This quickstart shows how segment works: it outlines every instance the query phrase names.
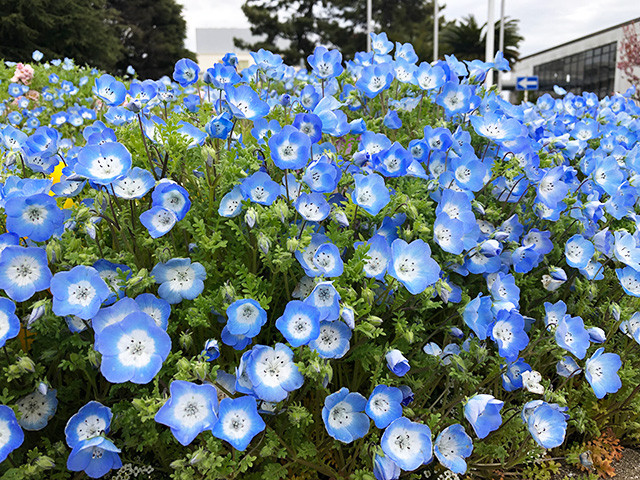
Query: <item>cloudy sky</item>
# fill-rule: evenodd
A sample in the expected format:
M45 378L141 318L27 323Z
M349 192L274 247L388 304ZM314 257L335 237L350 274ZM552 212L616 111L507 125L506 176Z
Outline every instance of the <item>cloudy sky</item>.
M525 39L521 46L520 53L524 56L623 22L640 16L640 1L636 0L506 0L506 15L520 20L520 30ZM183 12L188 24L187 47L195 52L195 28L241 28L249 25L241 10L242 0L177 0L185 6ZM482 0L443 0L446 7L442 12L448 20L460 18L473 13L482 24L487 19L487 3ZM496 17L499 17L500 0L496 0Z

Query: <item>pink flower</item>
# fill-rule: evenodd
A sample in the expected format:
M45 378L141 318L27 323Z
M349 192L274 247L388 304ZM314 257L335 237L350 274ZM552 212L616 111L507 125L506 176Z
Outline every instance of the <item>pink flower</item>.
M19 63L16 65L16 69L12 78L10 82L20 82L26 85L30 84L34 74L34 68L27 64Z

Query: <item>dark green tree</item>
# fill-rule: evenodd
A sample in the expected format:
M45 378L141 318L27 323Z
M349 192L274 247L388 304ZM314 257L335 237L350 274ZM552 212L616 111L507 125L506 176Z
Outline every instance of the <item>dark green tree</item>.
M251 30L254 35L265 35L264 40L252 44L236 39L236 47L254 50L264 48L282 54L288 64L298 64L311 54L316 45L322 44L339 48L346 59L352 58L356 51L366 51L366 2L349 0L246 0L242 8L252 26ZM386 32L390 40L403 43L411 42L421 60L431 60L433 45L433 17L434 5L433 0L372 0L372 18L377 32ZM445 27L444 19L440 17L440 26Z
M479 25L473 15L469 15L460 21L456 21L446 27L442 33L441 39L443 44L443 52L449 54L453 54L460 60L465 60L484 59L485 55L486 36L487 24ZM504 34L505 56L511 64L519 58L518 46L524 38L519 34L519 20L515 19L511 19L507 17L505 20ZM500 24L499 21L495 23L495 52L497 52L499 45L498 41L499 37Z
M156 79L163 75L171 75L175 62L184 57L195 59L195 55L183 47L186 34L186 23L182 15L182 6L177 4L175 0L107 0L108 4L118 13L114 27L118 33L123 52L116 64L117 73L123 73L129 65L133 66L139 77Z
M15 61L25 61L31 59L31 53L36 49L43 51L47 59L69 57L81 64L85 63L108 70L113 70L122 54L122 47L113 26L117 13L107 5L107 0L0 0L0 58Z

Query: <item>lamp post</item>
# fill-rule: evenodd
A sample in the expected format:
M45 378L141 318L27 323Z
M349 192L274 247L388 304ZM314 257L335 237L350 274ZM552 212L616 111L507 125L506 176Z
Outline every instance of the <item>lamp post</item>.
M504 26L505 10L505 0L501 0L500 20L499 41L499 49L504 55L504 30L505 24ZM498 91L501 92L502 90L502 72L498 70L497 75L497 83Z
M372 23L372 0L367 0L367 52L368 54L371 50L371 43Z
M434 22L433 45L433 61L436 62L439 56L439 7L438 0L434 0Z
M488 13L487 26L486 39L485 62L489 63L493 60L495 47L495 23L494 6L495 0L488 0ZM493 84L493 71L489 70L486 77L485 86L488 90Z

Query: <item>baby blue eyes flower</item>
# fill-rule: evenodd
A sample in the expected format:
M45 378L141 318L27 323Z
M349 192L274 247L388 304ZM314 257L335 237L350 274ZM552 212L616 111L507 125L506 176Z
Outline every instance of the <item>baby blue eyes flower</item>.
M529 415L527 419L527 426L532 436L537 443L544 448L549 449L557 447L563 443L567 426L565 415L548 404L543 402L540 406L536 407Z
M486 339L489 333L490 327L494 319L491 309L492 305L491 298L478 294L478 296L467 304L463 313L463 318L467 326L472 329L479 339L482 340Z
M158 238L169 232L177 222L178 220L175 213L163 207L155 206L149 210L142 213L139 218L142 225L148 230L149 234L152 238Z
M268 174L261 171L258 171L243 180L240 189L244 198L250 199L253 202L263 205L271 205L277 198L280 193L280 187Z
M24 434L18 423L14 411L9 407L5 405L0 405L0 430L3 434L0 438L0 463L2 463L12 451L18 448L24 442Z
M105 475L112 469L117 469L123 466L118 454L120 451L111 441L101 436L97 436L80 442L74 447L67 460L67 468L71 471L84 471L91 478L99 478Z
M369 248L366 254L363 270L367 278L374 278L380 281L384 281L384 275L386 274L389 262L391 258L391 249L387 241L384 236L380 234L376 234L366 244ZM356 243L354 247L359 248L361 244Z
M405 417L400 417L392 422L386 429L381 439L381 445L383 452L403 470L412 471L424 464L428 464L433 459L431 432L427 425L412 422Z
M67 445L73 449L80 443L88 439L106 434L109 432L112 415L111 409L103 405L96 401L90 401L68 420L65 430L65 434Z
M622 384L618 372L622 364L621 360L619 355L614 353L604 353L604 348L601 347L585 362L585 376L592 388L597 398L601 399L608 393L615 393L621 388Z
M228 104L234 116L240 119L248 119L254 121L265 116L269 113L270 108L268 104L260 99L258 94L248 85L240 85L236 87L226 84L224 88Z
M525 326L524 317L515 310L507 311L502 309L498 314L495 322L490 332L490 337L497 343L499 350L499 354L509 362L515 361L520 351L524 350L529 343L529 339L524 329Z
M157 185L152 194L152 205L164 208L174 213L178 221L183 219L191 206L190 198L188 192L174 181L163 179Z
M500 415L500 411L505 403L490 395L486 394L477 394L470 398L464 408L464 413L465 417L469 422L480 440L485 437L491 432L499 428L502 423L502 419Z
M576 234L567 241L565 245L565 255L568 264L574 268L583 269L587 267L587 265L595 253L595 247L589 240L585 239L582 235Z
M299 300L294 300L287 303L283 315L277 319L275 325L292 347L298 347L306 344L318 338L320 331L320 313L318 309Z
M287 397L289 392L296 390L304 384L304 378L293 361L293 351L284 344L277 343L275 348L259 345L254 346L252 350L246 366L246 371L253 388L254 393L262 400L275 403L283 400Z
M271 157L277 167L283 170L288 169L296 170L305 167L311 156L311 141L309 136L290 125L285 125L282 130L271 137L268 142Z
M170 397L155 415L155 422L169 426L174 437L184 446L188 445L196 438L198 434L206 430L211 430L218 420L217 414L218 408L218 399L216 387L209 384L198 385L193 383L178 380L171 383L170 388Z
M18 400L17 407L20 414L19 424L24 430L31 431L35 431L40 430L47 426L48 422L54 415L57 408L58 402L55 389L47 389L44 394L38 390Z
M568 378L575 375L581 371L581 369L576 362L571 356L564 356L556 365L556 372L561 376Z
M340 75L344 70L342 63L342 55L339 50L329 50L323 46L317 46L314 50L313 54L308 56L307 60L312 69L313 73L322 79L334 78Z
M228 320L226 327L229 333L233 335L240 335L250 338L255 337L260 331L262 327L267 321L267 316L266 311L262 308L258 302L252 299L242 299L234 302L227 308L226 312Z
M585 328L582 318L578 317L573 317L566 315L558 322L555 333L555 338L558 345L576 356L577 358L582 359L585 357L587 350L590 345L590 341L589 334Z
M21 324L19 319L15 314L16 307L15 303L8 299L4 298L0 298L0 347L4 346L7 340L14 338L19 334Z
M374 465L373 470L376 480L396 480L400 478L401 470L395 463L392 459L386 456L383 456L376 454L374 458Z
M465 473L467 469L467 465L464 459L471 455L473 448L473 444L471 439L466 433L463 426L459 424L455 424L446 428L439 434L434 443L434 452L440 463L453 472L461 475Z
M184 58L176 62L173 74L173 79L177 82L184 88L197 82L200 70L199 66L192 60L187 58Z
M221 200L218 210L219 215L226 217L231 218L235 217L241 213L242 209L242 202L244 199L240 186L235 186L232 190L225 194Z
M384 385L377 385L374 389L366 404L365 411L368 416L373 420L377 428L384 429L394 420L402 416L402 405L403 395L401 390L396 387L391 387Z
M99 145L87 145L81 149L74 168L76 173L82 177L86 178L100 185L106 185L110 184L123 175L127 174L131 168L132 162L131 154L123 144L116 142L109 142Z
M341 358L346 354L350 347L350 340L352 336L352 331L346 324L340 321L320 321L319 333L316 339L310 341L308 345L312 350L316 351L321 358Z
M139 384L145 384L151 381L159 371L171 348L171 339L163 329L157 326L154 320L146 314L141 312L135 312L130 314L121 321L106 327L95 334L95 349L102 354L101 372L110 383L123 383L129 381Z
M519 359L508 364L506 372L502 374L502 384L506 391L514 391L520 388L523 388L523 384L522 373L526 371L531 371L532 369L530 365L523 361L520 357Z
M111 291L95 268L84 266L77 266L69 271L57 272L51 280L50 289L53 295L53 311L57 316L75 315L85 320L89 320L95 316L103 302L111 295Z
M385 356L387 363L387 367L396 375L400 377L404 376L410 369L410 366L408 361L398 349L394 349L387 352Z
M367 401L362 395L356 392L352 393L344 386L342 389L326 397L322 411L322 418L326 429L330 436L339 441L345 443L350 443L359 438L363 437L368 433L370 424L369 418L364 412Z
M244 396L235 399L225 398L220 402L219 411L219 420L214 426L212 432L215 437L227 441L237 450L244 451L254 437L265 429L266 425L259 414L257 408L257 403L255 398L250 396Z
M375 173L370 175L354 174L355 187L351 195L353 203L364 209L368 213L375 216L389 203L390 199L389 191L385 185L383 177Z
M315 222L320 222L328 217L331 210L329 203L326 200L323 194L319 193L310 193L312 194L302 193L295 201L295 208L306 221Z
M161 284L158 290L159 296L171 304L180 303L183 299L192 300L199 296L202 292L204 288L204 281L207 276L204 267L198 262L191 263L190 258L174 258L165 263L159 263L155 265L150 274L155 277L155 282Z
M148 171L139 167L135 167L113 182L112 185L115 195L121 198L129 200L141 198L153 188L155 182L152 174Z
M27 237L33 241L40 242L48 240L62 225L65 216L56 203L55 198L43 193L28 196L15 196L8 199L5 205L5 211L7 216L6 223L6 227L8 231L16 234L21 237Z
M95 83L93 89L93 93L108 105L113 106L121 105L124 101L127 93L126 88L122 82L116 80L112 75L105 74L95 79Z
M344 265L337 247L331 243L326 243L319 246L313 257L314 264L325 277L337 277L343 274Z
M422 239L415 240L409 244L401 239L397 239L391 244L392 257L388 267L388 273L402 283L412 295L416 295L422 292L428 287L436 283L439 277L441 271L439 266L431 257L431 249Z
M622 269L616 269L615 271L619 281L622 287L626 294L636 297L640 297L640 272L636 271L631 267L627 266Z
M394 78L392 66L388 63L382 63L380 64L365 66L362 71L360 76L356 82L356 87L362 91L369 98L374 98L381 92L389 88Z
M204 348L201 354L207 362L211 362L217 359L220 355L220 349L218 341L214 339L210 339L205 342Z
M340 309L340 295L331 282L321 282L316 284L312 291L304 301L307 304L317 308L320 312L320 320L333 321L339 319Z

